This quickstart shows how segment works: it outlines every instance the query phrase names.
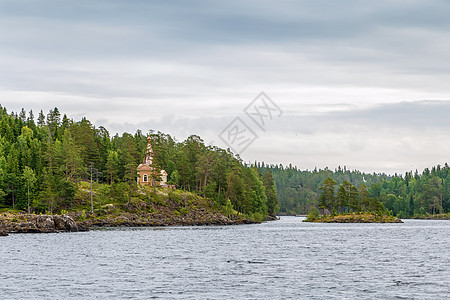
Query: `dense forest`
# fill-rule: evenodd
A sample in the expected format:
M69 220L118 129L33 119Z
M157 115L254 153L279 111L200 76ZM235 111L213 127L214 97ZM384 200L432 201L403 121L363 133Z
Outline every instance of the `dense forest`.
M27 210L31 212L44 212L55 213L76 208L77 204L74 196L79 188L79 183L92 179L106 186L98 197L108 197L124 203L131 201L131 191L136 189L137 165L142 162L147 144L147 136L138 130L135 134L124 133L120 136L117 134L111 137L108 131L103 127L96 128L86 117L76 122L59 112L58 108L54 108L45 115L41 109L36 119L33 111L27 112L23 109L18 113L8 113L6 109L0 106L0 208ZM266 170L245 166L237 155L217 147L206 146L200 137L193 135L182 142L178 142L168 134L150 132L155 157L154 163L157 168L166 170L168 174L168 182L180 189L186 190L212 200L215 206L260 219L276 215L278 208L275 185L270 169Z
M361 194L364 207L369 207L370 203L375 204L377 199L396 216L404 218L450 212L450 187L449 166L446 162L443 166L436 166L431 169L426 168L422 173L409 171L403 175L396 174L392 176L378 173L368 174L339 167L333 171L328 169L315 170L311 171L298 169L291 165L287 167L280 165L257 165L264 170L271 170L276 183L280 210L280 214L307 214L312 207L320 208L324 204L319 201L325 186L332 184L334 192L331 202L339 203L342 199L342 193L347 190L353 202L350 208L354 210L356 205L361 205ZM341 209L350 210L348 205L341 205ZM330 206L338 208L338 203ZM333 182L327 181L329 177Z
M266 165L259 163L250 166L243 164L240 158L229 151L216 147L206 146L200 137L193 135L182 142L178 142L168 134L150 132L155 156L154 164L157 168L167 170L168 182L179 188L212 200L217 207L229 209L260 219L276 215L279 209L280 214L307 214L313 207L341 212L370 209L380 203L398 217L405 218L422 215L450 212L450 184L448 164L402 175L370 174L339 167L335 170L301 170L294 166ZM8 113L5 108L0 107L0 208L14 209L55 213L62 210L69 210L77 207L75 196L80 182L88 181L92 175L95 181L108 187L101 190L99 197L110 198L123 203L131 201L131 191L136 189L136 168L143 159L147 143L147 135L138 130L135 134L124 133L111 136L103 126L97 128L86 118L76 122L62 115L56 107L46 114L40 111L36 119L33 112ZM325 201L324 195L325 189L330 197Z

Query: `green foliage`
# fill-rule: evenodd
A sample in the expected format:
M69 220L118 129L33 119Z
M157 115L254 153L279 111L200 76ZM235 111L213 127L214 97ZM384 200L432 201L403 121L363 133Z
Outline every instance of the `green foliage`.
M267 200L267 208L269 216L274 217L275 217L279 210L278 202L277 193L275 182L273 178L271 170L265 170L267 171L260 172L263 182L265 190L265 192Z
M5 203L3 202L6 195L6 194L1 188L0 190L0 204L1 204Z
M324 182L320 188L319 188L322 192L318 200L318 208L322 210L322 214L325 214L326 209L331 216L335 216L340 213L357 212L365 212L367 211L372 213L385 214L386 210L383 204L376 197L368 197L368 192L364 183L362 183L358 191L355 186L346 181L343 182L339 187L336 196L335 193L335 186L337 183L329 177ZM358 196L359 198L359 205L358 202Z
M183 207L178 210L181 215L187 215L188 213L188 209Z
M32 190L37 180L36 177L34 170L27 166L24 167L23 176L22 174L25 187L26 185L27 191L27 210L29 214L30 212L30 204L31 206L30 197L30 190Z
M76 190L73 184L68 180L64 178L59 178L56 182L56 190L58 191L57 196L57 200L59 204L60 208L61 207L69 208L73 202Z
M226 205L225 206L223 210L224 214L225 215L229 218L233 212L233 206L230 200L231 199L227 199Z
M111 185L111 189L109 194L110 196L115 202L120 203L127 203L128 197L128 187L127 183L123 182L119 183L116 183Z
M99 185L97 189L96 198L99 203L98 202L98 206L102 207L103 203L109 203L113 199L112 190L111 186L107 185Z
M0 110L0 205L5 207L32 208L37 212L54 212L86 208L90 202L90 185L86 185L85 181L90 181L91 169L95 184L108 183L94 188L93 195L95 208L101 208L104 203L125 204L129 206L141 200L168 205L176 204L186 208L195 199L186 199L172 191L167 199L157 193L142 192L136 185L137 167L143 160L147 144L147 136L138 130L134 135L127 133L111 137L104 127L97 128L86 118L76 121L70 119L55 108L45 114L41 110L35 124L34 115L31 111L28 118L26 112L23 108L19 114L8 114L5 108ZM199 136L191 135L184 141L178 142L168 134L151 132L150 136L154 155L153 167L157 170L166 170L168 174L168 183L209 200L211 206L233 213L252 216L257 219L266 219L270 216L275 216L279 209L275 182L270 171L263 171L251 166L247 166L236 156L228 150L207 146Z
M179 184L180 178L178 171L179 170L173 170L170 174L170 179L168 180L168 184L171 184L177 186ZM174 165L172 162L170 165Z
M337 183L332 178L328 177L324 182L322 186L319 189L321 190L321 194L319 198L318 207L320 209L324 212L326 208L330 211L332 211L336 205L336 198L334 194L335 186Z
M249 219L254 220L260 222L262 222L266 220L267 218L268 217L264 214L259 212L256 212L252 213L248 215Z
M84 209L81 214L79 219L82 221L86 220L87 216L86 217L86 213Z
M318 209L314 207L312 208L311 208L304 221L307 222L312 222L318 220L320 217L320 213Z
M355 211L379 211L385 209L391 211L396 216L400 215L404 218L409 218L415 216L423 216L450 212L450 181L448 164L427 169L420 173L416 170L415 172L407 172L403 175L370 174L347 170L346 168L339 168L333 171L328 169L310 171L306 170L300 170L293 166L285 167L278 165L265 166L263 162L257 166L263 170L271 170L276 183L281 214L306 214L310 208L316 206L319 202L321 207L326 206L326 198L319 199L322 194L321 186L328 177L337 182L336 199L336 205L339 213L343 213Z
M438 166L418 172L408 172L404 175L368 174L343 168L303 171L291 166L273 165L267 166L260 162L248 167L240 159L228 150L207 146L201 138L193 134L184 141L178 142L168 134L150 132L154 155L154 167L167 170L169 183L205 198L211 199L211 205L232 214L244 214L256 218L274 216L279 212L283 214L304 214L317 205L322 209L339 213L366 211L370 212L391 211L395 216L409 217L441 214L450 212L450 182L448 165ZM5 108L0 108L0 207L27 209L28 205L37 212L68 210L81 207L91 198L88 188L83 186L83 181L90 179L87 171L92 163L95 181L112 185L96 191L95 200L99 207L104 203L131 204L133 199L143 199L169 205L162 195L141 195L136 192L136 166L142 162L147 143L147 136L138 131L133 135L128 133L111 137L104 127L97 128L86 118L76 122L62 115L56 107L45 114L41 110L36 121L31 110L28 118L24 108L17 114L9 114ZM172 197L183 206L193 199L185 200L175 192Z

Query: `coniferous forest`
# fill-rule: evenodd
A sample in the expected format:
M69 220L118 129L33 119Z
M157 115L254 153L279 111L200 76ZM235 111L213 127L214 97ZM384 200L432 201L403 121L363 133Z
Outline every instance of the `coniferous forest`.
M103 187L96 190L96 197L113 199L115 203L131 203L132 192L136 190L137 167L143 160L147 144L147 135L138 130L135 134L124 133L111 136L104 127L95 127L86 117L79 121L72 120L55 108L45 114L42 110L36 116L33 111L26 112L23 108L19 113L8 113L6 108L0 107L0 208L14 209L38 213L57 213L62 210L69 211L81 206L76 196L81 184L92 179ZM234 211L261 220L275 216L278 210L275 184L270 171L245 166L239 157L228 151L216 147L206 146L199 136L192 135L182 142L178 142L168 134L150 132L155 157L153 162L156 168L166 170L168 174L168 183L178 188L209 199L216 207Z
M313 208L342 213L356 211L374 211L386 208L396 217L407 218L446 213L450 212L450 196L449 167L447 163L423 170L392 176L382 173L365 173L340 167L334 170L325 169L301 170L294 166L266 165L259 163L249 166L228 150L207 146L199 136L193 135L180 143L168 134L150 132L155 156L154 163L156 167L167 171L169 184L212 200L217 207L232 209L239 213L251 215L260 220L280 214L306 214ZM136 189L136 168L143 159L147 143L147 135L139 130L133 134L126 133L112 135L103 127L96 128L86 117L76 122L62 115L56 107L45 114L41 110L36 117L32 111L27 112L23 109L18 113L8 113L6 108L0 107L0 207L39 213L44 212L53 213L78 207L76 194L81 182L89 181L91 177L104 186L97 192L99 197L110 198L119 203L132 201L130 191Z
M378 201L395 216L402 218L421 217L450 212L450 185L449 166L446 162L443 166L439 165L430 169L426 168L422 173L409 171L402 175L396 174L392 176L381 173L363 173L339 167L335 170L324 169L311 171L298 169L292 166L285 167L281 165L259 166L263 169L270 169L276 182L278 198L280 207L280 214L307 214L312 207L325 208L330 211L334 209L339 213L359 210L366 211L376 210L379 208Z

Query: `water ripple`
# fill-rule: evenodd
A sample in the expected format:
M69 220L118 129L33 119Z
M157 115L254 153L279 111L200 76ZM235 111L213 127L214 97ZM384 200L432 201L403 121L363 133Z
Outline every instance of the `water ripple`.
M301 218L285 217L279 221L258 225L234 226L149 228L97 230L83 233L32 235L17 234L2 238L0 246L0 299L113 299L372 299L441 299L450 298L449 284L450 272L449 238L450 221L421 221L407 220L402 224L320 224L302 223Z

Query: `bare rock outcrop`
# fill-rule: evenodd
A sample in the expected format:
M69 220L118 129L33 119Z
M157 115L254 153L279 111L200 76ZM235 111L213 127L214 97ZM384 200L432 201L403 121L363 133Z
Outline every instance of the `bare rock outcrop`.
M23 215L18 218L17 217L12 220L4 221L3 224L3 231L7 233L44 233L67 232L75 232L79 231L77 223L70 216L64 215Z

